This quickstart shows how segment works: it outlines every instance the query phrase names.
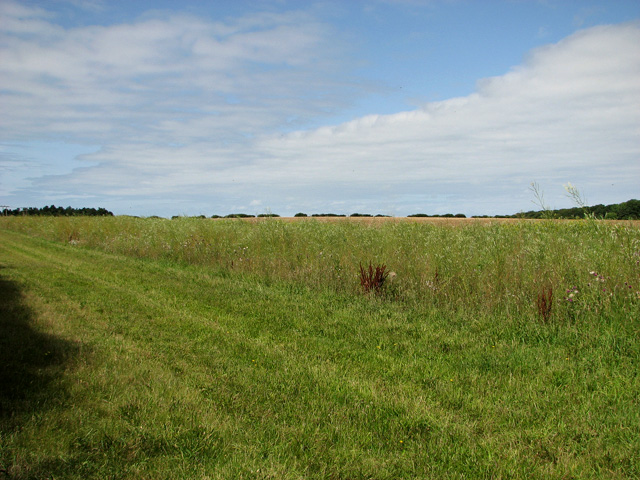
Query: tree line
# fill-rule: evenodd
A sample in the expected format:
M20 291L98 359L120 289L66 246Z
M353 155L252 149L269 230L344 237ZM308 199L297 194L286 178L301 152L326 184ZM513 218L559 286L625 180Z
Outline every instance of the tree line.
M514 215L506 216L508 218L546 218L569 219L583 218L588 217L601 219L622 220L635 220L640 219L640 200L632 199L622 203L606 205L600 204L592 206L577 207L561 209L522 212Z
M4 208L2 211L2 215L7 216L113 216L113 213L103 208L73 208L69 206L65 208L53 205L40 208L34 207L19 208L13 209Z
M600 204L592 206L582 206L570 208L551 210L544 210L521 212L509 215L476 215L471 218L514 218L537 219L547 218L562 219L576 219L588 217L601 219L622 220L635 220L640 219L640 200L632 199L622 203L606 205ZM349 215L332 213L307 214L300 212L293 215L297 217L387 217L389 215L358 213L354 213ZM465 214L460 213L434 214L418 213L409 215L406 217L447 218L466 218ZM265 217L279 217L279 215L271 213L267 214L253 215L241 213L237 213L224 216L214 215L210 218L246 218Z
M476 216L472 218L516 218L535 219L548 218L563 219L592 218L618 220L635 220L640 219L640 200L632 199L622 203L606 205L600 204L592 206L581 206L570 208L550 210L542 210L522 212L510 215L488 215ZM58 207L51 205L40 208L32 207L11 209L7 208L2 209L0 214L6 216L113 216L114 214L104 208L86 208ZM242 218L265 217L279 217L279 215L272 213L253 215L242 213L235 213L224 216L214 215L210 218ZM407 217L443 217L466 218L465 214L434 214L416 213ZM309 215L299 212L294 217L347 217L343 214L327 213L313 214ZM348 217L387 217L387 215L358 213L353 213ZM206 218L203 214L198 217ZM176 216L171 218L180 218Z

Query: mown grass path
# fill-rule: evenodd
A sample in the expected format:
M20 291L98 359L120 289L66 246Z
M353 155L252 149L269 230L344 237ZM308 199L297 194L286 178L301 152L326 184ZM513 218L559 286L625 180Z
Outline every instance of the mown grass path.
M0 466L10 478L335 478L632 478L640 476L640 422L637 323L609 321L602 325L543 325L511 318L474 318L403 304L239 276L229 277L206 269L115 255L37 239L19 233L0 231L1 358Z

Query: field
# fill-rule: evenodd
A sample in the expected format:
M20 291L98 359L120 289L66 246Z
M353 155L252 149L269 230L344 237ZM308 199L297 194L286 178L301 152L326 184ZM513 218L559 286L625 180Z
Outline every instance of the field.
M257 219L253 221L190 219L0 217L0 479L186 479L419 479L640 478L640 229L637 224L596 221L457 221L439 222ZM361 275L370 265L394 274L365 293Z

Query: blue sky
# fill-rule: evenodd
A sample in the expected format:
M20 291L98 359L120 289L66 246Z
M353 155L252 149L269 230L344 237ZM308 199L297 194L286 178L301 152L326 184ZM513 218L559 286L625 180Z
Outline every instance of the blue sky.
M538 182L549 207L573 206L562 186L571 181L591 204L620 202L640 196L640 1L503 0L239 1L125 1L80 0L0 1L0 204L18 207L51 205L104 207L118 214L166 216L239 213L367 213L400 216L416 213L510 214L537 208L529 185Z

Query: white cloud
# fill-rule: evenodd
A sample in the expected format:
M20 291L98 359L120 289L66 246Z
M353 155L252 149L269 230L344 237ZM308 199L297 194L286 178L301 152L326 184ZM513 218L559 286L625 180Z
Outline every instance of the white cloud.
M638 23L596 27L579 32L558 43L534 50L521 65L498 77L481 80L474 95L426 104L413 111L363 117L344 124L297 131L295 127L346 104L355 85L339 73L346 65L339 42L328 28L303 12L255 14L232 21L219 22L180 15L146 17L130 24L62 29L44 11L2 2L0 24L12 26L0 32L0 101L4 110L0 122L0 138L10 141L48 139L104 145L100 151L81 157L88 165L63 174L43 176L33 181L32 189L58 195L94 196L115 210L133 202L156 206L146 213L166 213L171 203L229 213L238 205L268 205L275 213L294 213L304 209L319 211L339 208L387 213L507 213L530 208L528 185L536 179L547 191L546 198L555 201L549 190L570 181L605 200L613 193L602 186L615 183L616 202L636 196L640 167L640 32Z
M256 14L227 23L215 22L177 14L142 19L130 24L63 29L53 23L46 12L8 2L1 7L0 97L5 113L2 122L3 138L34 138L63 136L71 140L111 142L132 139L154 141L172 136L178 142L211 132L237 138L238 134L250 135L277 127L289 117L318 115L342 95L345 86L332 78L343 65L334 56L330 31L303 13Z
M474 190L487 196L496 195L503 189L507 198L514 193L504 182L510 179L519 179L521 187L540 177L559 186L564 178L594 188L614 177L621 184L626 184L629 194L637 194L637 180L640 176L640 53L636 47L640 42L638 23L594 28L580 32L557 44L534 50L523 65L502 76L481 81L474 95L425 105L422 109L393 115L365 117L342 125L265 139L259 148L284 164L278 171L291 172L316 183L337 181L372 186L374 191L386 185L400 197L404 185L411 186L421 183L425 190L438 193L454 192L458 195Z
M532 136L538 138L541 147L550 140L567 141L566 133L575 136L577 140L598 144L613 133L617 136L627 137L638 130L640 112L637 108L639 100L640 56L633 46L640 38L640 30L634 24L620 27L596 28L576 35L557 45L535 51L526 64L505 75L480 82L478 92L470 96L425 105L423 109L394 115L365 117L339 126L292 134L283 139L273 139L267 144L269 148L294 151L303 146L341 151L345 144L372 152L384 148L396 152L406 146L403 157L423 158L435 149L438 153L463 153L466 146L473 147L468 153L477 152L478 143L490 148L494 142L515 142L523 148L530 149L535 146L526 140ZM596 138L584 137L585 130L606 128L606 132Z

